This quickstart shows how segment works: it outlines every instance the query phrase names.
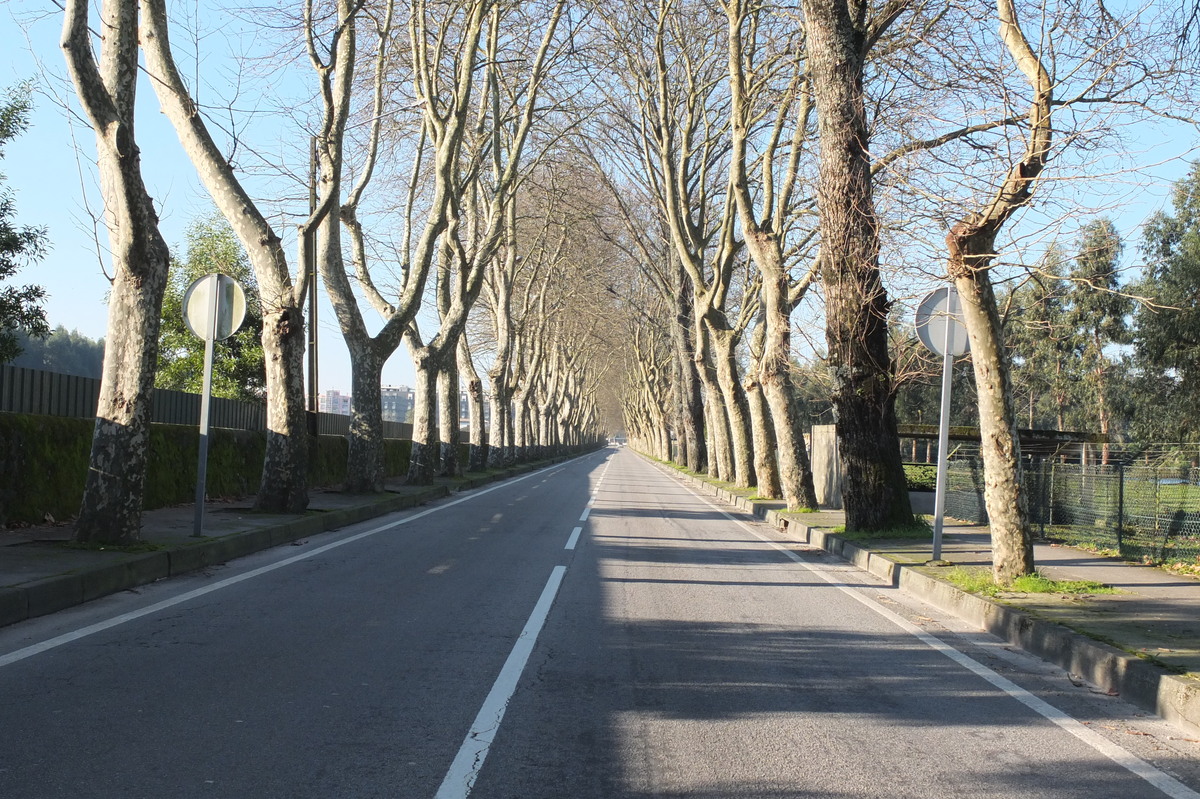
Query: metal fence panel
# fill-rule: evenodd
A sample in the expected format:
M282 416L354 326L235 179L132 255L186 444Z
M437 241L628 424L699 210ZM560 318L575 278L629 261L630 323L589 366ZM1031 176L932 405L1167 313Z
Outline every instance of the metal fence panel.
M93 378L68 375L0 364L0 412L91 418L95 416L100 392L100 380ZM210 408L210 425L214 427L260 431L266 429L266 404L212 397ZM154 389L152 399L152 422L195 426L199 423L200 395L165 389ZM319 434L344 436L349 434L350 416L321 413L317 415ZM411 438L411 424L384 421L384 438L406 440Z
M1060 463L1049 458L1026 461L1022 475L1031 521L1044 536L1102 552L1111 552L1124 558L1151 563L1200 559L1200 468L1145 465ZM982 467L979 458L966 458L950 461L946 514L967 521L986 523L982 497Z

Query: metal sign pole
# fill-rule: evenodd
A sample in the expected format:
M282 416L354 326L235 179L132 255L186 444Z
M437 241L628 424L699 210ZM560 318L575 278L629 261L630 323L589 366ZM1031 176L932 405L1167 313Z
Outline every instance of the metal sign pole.
M947 291L947 315L943 351L943 368L941 392L941 404L939 420L939 436L935 494L935 508L932 547L932 559L940 562L941 556L948 460L952 373L954 357L952 351L951 342L954 326L952 322L957 312L957 291L950 287Z
M205 348L199 429L199 449L193 537L203 537L204 502L206 495L206 476L209 439L211 384L214 355L214 348L218 324L220 275L214 274L209 276L209 324L204 336Z

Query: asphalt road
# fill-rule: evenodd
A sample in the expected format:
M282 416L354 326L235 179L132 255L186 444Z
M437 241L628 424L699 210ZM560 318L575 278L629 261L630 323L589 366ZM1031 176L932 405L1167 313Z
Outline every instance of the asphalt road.
M1200 745L1169 726L906 598L869 575L782 540L773 529L728 516L628 450L607 450L497 486L243 559L202 575L164 582L0 631L0 797L438 797L442 799L568 797L1200 797Z

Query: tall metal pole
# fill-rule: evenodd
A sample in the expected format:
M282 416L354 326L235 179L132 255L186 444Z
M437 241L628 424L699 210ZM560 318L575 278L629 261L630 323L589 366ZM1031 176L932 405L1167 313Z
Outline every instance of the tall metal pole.
M952 372L954 358L951 348L955 314L957 313L957 290L951 286L947 291L945 333L943 348L943 367L939 424L939 440L935 495L935 509L932 548L932 560L937 561L941 560L942 540L948 459Z
M204 336L205 348L199 429L199 450L195 501L193 537L203 537L204 502L206 495L206 475L209 444L210 402L215 339L217 334L219 306L220 275L214 274L208 277L209 302L208 325Z
M316 413L318 409L318 331L317 316L318 280L316 251L317 235L315 229L310 229L304 234L309 238L305 249L307 256L305 267L309 274L308 297L308 407L310 412ZM310 199L310 219L317 206L317 137L310 137L310 172L309 177Z

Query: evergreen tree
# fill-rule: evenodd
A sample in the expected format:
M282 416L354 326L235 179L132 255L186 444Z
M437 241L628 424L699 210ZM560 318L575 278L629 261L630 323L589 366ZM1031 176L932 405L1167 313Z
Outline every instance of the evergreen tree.
M1123 242L1110 219L1097 219L1082 227L1066 299L1067 307L1065 318L1073 340L1073 361L1081 371L1081 378L1076 385L1083 397L1077 407L1098 423L1100 433L1107 436L1115 435L1123 425L1114 425L1113 404L1117 358L1112 354L1114 345L1128 344L1132 339L1128 318L1133 309L1133 302L1127 294L1121 293L1118 280ZM1108 460L1108 445L1104 446L1104 459Z
M1019 410L1022 424L1032 429L1066 429L1070 426L1069 413L1072 403L1072 388L1078 377L1071 354L1075 348L1075 339L1066 316L1066 297L1068 286L1065 279L1067 256L1061 246L1052 245L1042 259L1032 279L1001 300L1000 305L1007 308L1005 336L1012 364L1011 374L1015 404Z
M212 396L257 401L265 396L265 369L261 342L262 322L256 279L246 255L232 230L220 215L214 213L192 221L186 232L186 255L183 259L173 258L163 303L156 387L198 393L202 392L204 342L190 332L184 324L182 305L185 292L195 279L218 271L237 280L245 290L247 301L246 318L241 328L229 338L217 343L214 352Z
M44 337L49 334L44 311L40 304L45 297L45 288L35 285L0 287L0 363L8 362L21 353L16 332L22 330L31 335ZM25 264L37 260L44 254L47 244L45 228L14 225L15 204L12 190L4 185L4 176L0 173L0 282L9 279ZM0 106L0 160L4 155L4 145L28 127L28 117L32 106L28 86L23 85L10 90Z
M1145 403L1134 430L1144 439L1162 441L1200 441L1200 322L1200 164L1194 164L1186 177L1175 184L1172 197L1173 213L1157 213L1145 227L1141 249L1146 260L1145 277L1137 292L1152 299L1153 307L1138 306L1135 315L1133 370L1134 390Z
M102 373L104 346L104 339L93 340L75 330L69 331L62 325L58 325L46 339L31 337L23 331L17 331L18 344L24 351L12 361L13 365L64 374L95 378L100 378Z

